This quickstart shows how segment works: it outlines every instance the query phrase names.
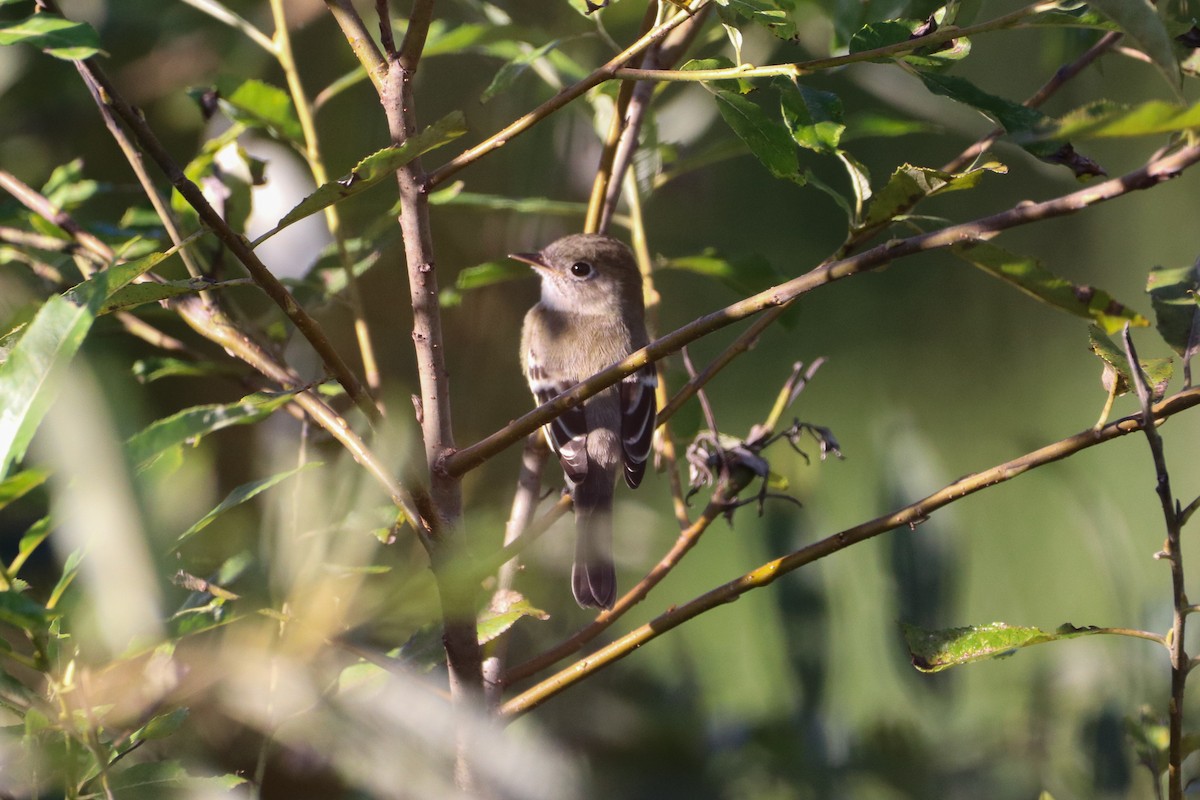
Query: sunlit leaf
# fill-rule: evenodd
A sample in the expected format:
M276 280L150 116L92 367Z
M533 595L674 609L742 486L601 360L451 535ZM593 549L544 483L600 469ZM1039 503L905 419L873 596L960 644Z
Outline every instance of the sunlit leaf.
M718 10L722 19L727 23L735 26L741 21L750 21L765 28L781 39L794 40L799 33L796 24L791 18L786 10L768 0L717 0Z
M877 137L882 138L892 138L906 135L928 133L940 133L942 129L938 125L927 121L904 118L876 112L863 112L849 116L845 122L845 129L841 139L842 143L854 140Z
M220 289L227 285L201 277L174 281L137 283L126 286L111 295L99 310L101 315L125 310L179 296L198 293L202 291Z
M208 777L190 776L180 762L167 760L131 764L122 770L111 770L108 782L116 796L124 800L159 800L200 796L213 796L219 793L228 793L247 782L245 778L230 774Z
M27 560L48 537L55 524L51 517L45 516L33 523L22 536L18 544L18 552L8 567L9 576L16 575Z
M951 250L958 256L1034 298L1074 315L1092 320L1109 332L1117 331L1127 322L1136 326L1148 326L1149 320L1115 300L1108 293L1090 286L1073 283L1050 272L1037 259L1015 254L988 242L975 242L956 246Z
M256 245L288 226L335 203L357 194L394 174L396 170L423 154L443 145L466 133L465 120L461 112L454 111L400 145L389 147L372 154L360 161L348 175L319 187L284 216L276 226L255 241Z
M141 467L161 453L177 445L196 441L208 434L233 425L249 424L260 421L293 399L297 392L286 392L277 394L256 394L248 396L236 403L195 406L154 422L128 440L126 446L131 460Z
M1134 386L1133 377L1125 352L1110 340L1099 327L1094 325L1089 328L1089 347L1105 364L1102 380L1105 390L1117 397L1130 391ZM1153 358L1155 359L1138 359L1154 400L1162 397L1173 373L1174 365L1171 359Z
M26 469L7 478L0 482L0 510L43 484L48 479L49 475L48 471L37 469Z
M930 673L973 662L1009 656L1024 647L1104 632L1096 628L1079 628L1067 624L1051 633L1037 628L1014 626L1003 623L936 630L926 630L913 625L901 624L913 665L920 671Z
M286 91L256 79L250 79L241 83L231 92L222 92L221 101L223 107L230 117L246 126L265 130L275 136L298 146L303 145L303 133L291 98Z
M962 173L952 174L935 169L907 164L897 168L890 177L886 185L875 193L862 222L863 227L868 227L886 222L907 211L924 198L951 191L973 188L987 172L1004 174L1008 169L998 162L989 162Z
M1132 106L1122 106L1105 102L1089 105L1067 114L1047 127L1027 135L1027 139L1108 138L1156 135L1200 128L1200 104L1184 105L1158 100L1151 100Z
M500 600L493 599L491 606L480 613L477 622L478 642L483 645L497 638L523 617L529 617L540 620L549 619L549 614L532 606L527 599L518 592L508 590Z
M41 48L49 55L66 60L86 59L100 52L99 36L93 27L85 23L72 21L50 13L39 13L27 18L0 25L0 46L22 43Z
M129 740L130 744L136 744L142 742L165 738L178 730L187 719L189 712L187 708L182 707L154 717L150 721L130 735Z
M309 468L321 466L321 462L309 462L298 467L272 475L268 477L240 485L231 491L220 504L207 513L178 537L172 548L172 552L176 550L188 540L201 531L222 514L230 509L248 501L268 489Z

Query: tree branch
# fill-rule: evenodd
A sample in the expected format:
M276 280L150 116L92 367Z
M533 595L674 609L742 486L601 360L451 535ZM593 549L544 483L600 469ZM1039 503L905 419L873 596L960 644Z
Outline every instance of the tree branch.
M1147 423L1141 414L1120 419L1098 431L1089 429L978 473L961 478L926 497L891 513L842 531L763 565L678 607L674 607L647 623L513 698L502 706L500 714L510 719L529 711L577 682L625 657L647 643L700 614L734 600L749 591L769 585L782 575L860 542L895 529L921 523L937 510L993 485L1006 482L1026 472L1063 459L1089 448L1143 429ZM1151 409L1156 424L1189 408L1200 405L1200 387L1177 392Z
M1158 185L1177 176L1200 159L1200 144L1156 157L1138 170L1046 201L1024 202L1003 212L904 239L892 240L854 256L822 265L805 274L699 318L662 337L523 416L484 439L445 458L439 469L450 475L462 475L542 425L623 378L710 333L765 310L786 306L802 295L831 282L882 267L904 257L964 243L989 239L1005 229L1076 213L1095 204Z

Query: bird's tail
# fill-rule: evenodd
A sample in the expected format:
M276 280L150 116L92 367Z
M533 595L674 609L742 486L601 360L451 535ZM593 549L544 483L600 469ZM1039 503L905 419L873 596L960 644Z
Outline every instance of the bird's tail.
M575 509L577 533L575 559L572 571L572 586L574 597L581 607L612 608L616 598L616 578L612 555L612 508L613 480L595 480L590 474L586 480L575 488Z

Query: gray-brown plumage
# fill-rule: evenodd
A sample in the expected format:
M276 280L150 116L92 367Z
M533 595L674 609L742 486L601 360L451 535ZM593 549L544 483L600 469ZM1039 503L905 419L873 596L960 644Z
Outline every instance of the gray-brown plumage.
M619 241L597 234L578 234L559 239L538 253L522 253L511 256L532 265L542 279L542 299L525 316L521 348L523 370L539 405L646 345L641 276L631 251ZM544 428L548 442L558 456L575 505L577 536L572 582L574 597L581 606L610 608L616 599L616 582L612 556L612 502L617 471L622 468L629 487L637 487L644 473L654 428L656 379L652 368L646 367L560 416Z

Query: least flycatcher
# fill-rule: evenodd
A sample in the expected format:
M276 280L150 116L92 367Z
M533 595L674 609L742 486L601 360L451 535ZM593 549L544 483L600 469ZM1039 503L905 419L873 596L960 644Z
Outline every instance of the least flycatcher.
M647 344L641 276L630 249L617 240L597 234L576 234L558 240L537 253L518 253L510 256L531 265L542 279L541 300L525 316L521 348L523 370L536 400L540 405ZM616 581L612 555L612 503L617 472L623 465L626 482L633 489L641 482L651 445L655 413L655 373L649 365L559 416L544 428L549 445L558 456L574 502L577 534L572 580L573 596L582 607L610 608L616 599Z

